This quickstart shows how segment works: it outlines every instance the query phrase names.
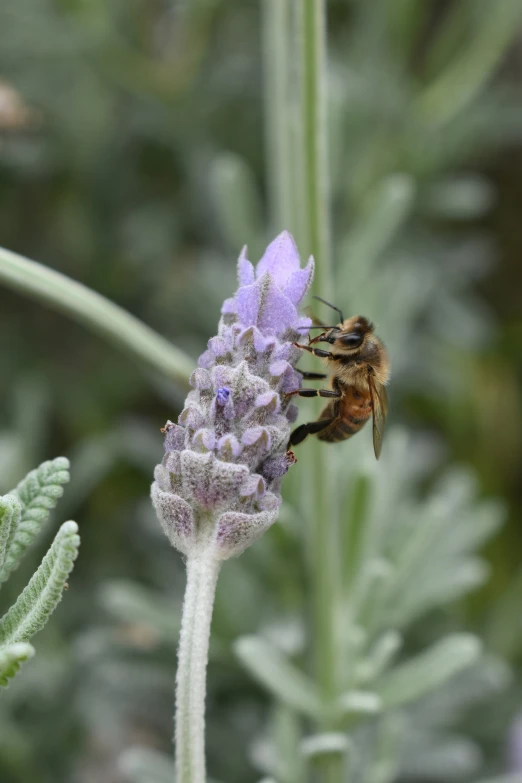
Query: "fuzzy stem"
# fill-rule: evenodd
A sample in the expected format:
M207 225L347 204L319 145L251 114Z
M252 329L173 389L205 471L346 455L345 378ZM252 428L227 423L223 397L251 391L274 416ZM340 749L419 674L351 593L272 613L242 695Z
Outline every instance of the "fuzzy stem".
M290 21L289 0L263 0L262 6L263 18L263 33L266 136L266 154L271 213L271 234L286 229L295 232L292 192L292 167L289 163L292 153L290 119L289 113L290 85L289 63L292 56L288 46Z
M56 309L88 327L147 366L186 387L195 363L188 356L135 317L106 298L64 275L6 249L0 247L0 282L10 288Z
M326 16L324 0L298 0L301 50L302 84L302 117L304 137L303 166L307 204L307 219L310 235L310 249L316 260L314 291L328 299L332 290L328 203L328 177L326 109ZM337 546L336 527L333 503L334 489L331 485L332 472L329 463L330 451L316 439L308 448L313 451L313 467L315 478L311 483L313 494L313 510L309 533L314 583L314 607L317 677L327 700L335 696L335 651L334 622L337 568L336 550Z
M187 557L187 582L183 607L176 681L176 726L175 735L176 757L176 783L204 783L206 778L205 767L205 708L206 678L211 620L217 579L221 562L216 558L211 545L203 550Z
M329 206L329 188L328 165L326 50L326 11L325 0L297 0L297 8L300 42L301 78L301 117L303 132L303 167L306 221L309 233L309 246L316 262L315 285L327 299L332 293Z
M301 88L303 141L303 168L306 204L305 217L309 233L309 247L316 261L314 292L329 300L333 291L329 207L327 118L326 0L297 0L301 55ZM315 439L308 447L310 451L307 463L310 472L311 504L312 511L308 529L309 559L313 580L313 603L316 677L326 703L334 700L337 691L338 649L335 622L339 591L339 548L337 514L331 452L328 446ZM337 758L325 758L323 762L323 778L326 783L338 783L343 775ZM326 719L321 728L327 731L335 727Z

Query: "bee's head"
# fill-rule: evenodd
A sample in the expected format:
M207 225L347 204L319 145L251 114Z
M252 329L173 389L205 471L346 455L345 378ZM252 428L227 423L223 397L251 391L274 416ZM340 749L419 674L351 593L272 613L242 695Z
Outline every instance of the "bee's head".
M364 343L366 338L373 331L374 326L368 319L363 316L353 316L338 326L330 328L313 341L324 341L336 346L336 348L346 352L356 351L361 348Z

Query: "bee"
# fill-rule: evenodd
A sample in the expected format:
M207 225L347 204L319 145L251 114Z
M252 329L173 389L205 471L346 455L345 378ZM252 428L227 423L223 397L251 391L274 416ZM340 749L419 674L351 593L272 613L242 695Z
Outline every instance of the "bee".
M290 436L289 449L300 443L310 434L316 434L320 440L328 442L342 441L357 433L373 415L373 445L376 458L380 457L385 422L388 411L388 401L385 384L389 381L390 367L386 349L381 341L374 333L374 325L364 316L354 316L345 320L340 309L318 297L314 297L339 313L340 323L335 326L313 326L324 330L307 344L293 343L299 348L321 358L328 363L331 373L331 389L300 389L290 392L288 396L316 397L331 398L317 420L297 427ZM327 378L325 373L302 372L303 378L313 380ZM319 341L331 344L331 351L313 347Z

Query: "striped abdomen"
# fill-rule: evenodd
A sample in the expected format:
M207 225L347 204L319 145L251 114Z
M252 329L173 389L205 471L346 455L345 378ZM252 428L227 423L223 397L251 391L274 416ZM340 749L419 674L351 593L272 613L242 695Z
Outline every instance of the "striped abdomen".
M345 440L358 432L368 420L372 414L371 400L369 392L365 395L351 387L345 387L343 395L340 399L331 401L320 415L320 420L332 418L332 423L316 435L321 441L334 442Z

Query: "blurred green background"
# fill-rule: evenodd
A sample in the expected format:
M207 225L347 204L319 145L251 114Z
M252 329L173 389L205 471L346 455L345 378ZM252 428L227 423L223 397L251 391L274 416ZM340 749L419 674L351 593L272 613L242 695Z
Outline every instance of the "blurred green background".
M335 302L347 312L363 312L373 319L392 354L392 423L405 425L432 467L419 492L450 464L465 463L476 472L480 496L503 499L508 521L486 550L492 569L488 584L441 615L425 617L425 628L462 627L484 635L489 649L510 661L515 671L513 686L487 705L491 725L481 735L470 716L462 718L465 733L478 733L486 771L508 769L507 737L522 689L521 450L522 282L522 32L519 3L460 0L333 0L329 2L329 99L332 218L338 281ZM235 259L246 242L254 261L280 225L268 195L262 3L237 0L4 0L0 7L0 244L77 279L128 309L196 358L216 330L221 303L235 289ZM67 595L47 628L36 640L37 654L0 702L0 779L2 783L125 782L120 754L135 743L170 753L175 650L184 578L182 559L169 548L147 500L153 469L163 453L159 427L176 416L185 395L68 319L0 287L0 491L6 491L41 461L62 454L71 460L73 477L49 530L1 595L7 607L37 563L60 519L75 518L83 543ZM208 725L209 767L215 777L231 783L249 783L262 777L260 736L272 708L268 698L239 665L230 646L238 636L266 626L292 650L301 629L291 619L307 602L307 585L296 528L282 525L224 570L218 588L209 674ZM474 780L469 765L461 775L449 773L438 780ZM430 773L411 771L403 779L431 781ZM298 478L288 490L299 495Z

